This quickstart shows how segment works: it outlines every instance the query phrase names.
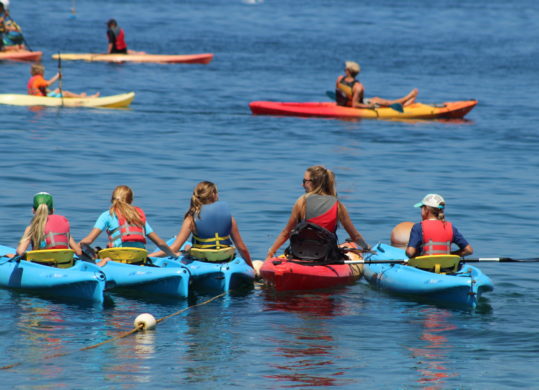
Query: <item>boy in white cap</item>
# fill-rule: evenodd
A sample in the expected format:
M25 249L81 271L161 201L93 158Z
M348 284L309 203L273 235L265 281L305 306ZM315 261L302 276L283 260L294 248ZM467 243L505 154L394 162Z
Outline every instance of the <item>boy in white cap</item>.
M364 86L355 78L361 70L361 68L359 64L353 61L345 61L345 75L337 77L336 86L336 101L339 106L347 106L357 108L366 108L371 109L382 106L391 106L397 104L404 106L414 103L418 93L418 89L413 89L409 94L402 98L394 100L389 100L378 97L364 99Z
M421 202L417 203L414 207L421 207L421 213L422 221L414 225L410 233L410 237L406 251L407 256L411 258L420 255L433 255L454 254L462 257L473 253L473 249L459 231L449 222L445 220L445 201L443 197L437 194L427 194ZM451 251L451 244L454 243L460 248L455 251Z

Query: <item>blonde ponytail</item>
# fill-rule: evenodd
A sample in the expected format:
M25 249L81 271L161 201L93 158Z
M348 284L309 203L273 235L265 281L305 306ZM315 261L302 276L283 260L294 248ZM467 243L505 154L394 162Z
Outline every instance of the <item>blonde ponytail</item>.
M28 229L27 233L22 237L21 242L29 240L32 244L32 248L36 249L40 248L41 243L45 238L45 229L47 218L49 215L49 210L46 204L42 203L35 210L34 216L30 224L30 229Z
M310 179L312 183L313 188L310 192L315 194L324 195L337 196L335 181L335 177L334 173L330 170L322 166L313 166L306 169L310 174Z
M110 215L116 215L117 219L121 216L125 219L127 223L131 225L135 225L139 227L143 227L143 221L141 216L135 207L131 205L133 198L133 192L129 187L124 185L120 185L115 188L112 194L111 200L112 204L110 208Z
M204 204L209 204L214 202L215 196L218 192L216 185L214 183L207 181L203 181L198 183L193 192L190 203L190 206L188 210L184 215L184 219L190 216L190 217L195 218L195 215L199 214L201 209Z

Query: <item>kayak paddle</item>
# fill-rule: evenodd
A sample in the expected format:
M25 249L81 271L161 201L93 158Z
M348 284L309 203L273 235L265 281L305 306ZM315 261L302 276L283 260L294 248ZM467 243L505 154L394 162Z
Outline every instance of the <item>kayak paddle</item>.
M462 258L460 262L467 263L490 262L539 262L539 258L531 258L517 259L505 257L500 258L469 258L471 259ZM387 260L363 260L343 261L344 264L406 264L408 261L408 259L389 259Z
M402 104L398 103L395 103L388 106L379 106L382 107L388 107L398 112L403 113L404 111ZM336 93L332 91L326 91L326 96L330 98L331 100L335 101L336 99Z
M58 70L59 76L58 85L60 93L62 108L64 105L63 95L62 86L62 74L61 55L59 51L58 53Z

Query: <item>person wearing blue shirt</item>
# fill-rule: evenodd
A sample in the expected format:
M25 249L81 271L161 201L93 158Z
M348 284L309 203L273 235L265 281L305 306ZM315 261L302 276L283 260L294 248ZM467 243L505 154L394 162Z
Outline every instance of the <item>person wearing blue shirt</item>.
M421 207L421 213L422 221L416 224L412 227L406 253L409 258L421 255L433 255L454 254L462 257L473 253L473 248L458 230L449 222L445 220L445 201L443 197L437 194L427 194L420 203L416 203L415 207ZM456 244L460 249L451 252L451 243Z
M97 220L92 231L79 243L89 245L105 230L108 235L108 243L107 247L122 247L141 248L145 249L146 245L146 236L155 243L167 256L174 257L176 256L164 240L159 237L153 230L147 221L144 212L139 208L132 205L133 197L133 192L128 186L122 185L116 187L113 192L111 200L112 204L110 209L102 213Z

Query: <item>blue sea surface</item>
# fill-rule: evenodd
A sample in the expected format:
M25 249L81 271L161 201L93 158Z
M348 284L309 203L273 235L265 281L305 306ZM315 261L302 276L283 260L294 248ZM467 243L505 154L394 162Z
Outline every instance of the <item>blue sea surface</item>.
M0 182L0 243L15 247L31 217L32 194L41 191L53 193L57 212L69 218L76 240L88 234L99 214L109 207L111 192L118 184L129 184L155 231L166 240L178 232L194 186L201 180L214 181L231 208L254 259L262 259L287 220L294 201L302 194L301 179L307 166L322 164L336 172L338 193L368 243L388 242L391 229L401 221L419 221L419 211L412 206L429 193L441 193L447 201L446 215L471 243L477 257L532 258L538 256L539 80L539 3L532 1L383 1L187 0L29 1L11 0L11 14L21 26L32 50L42 50L47 79L55 75L59 65L51 54L106 51L106 20L116 17L131 49L157 54L215 53L209 65L155 64L117 64L62 61L63 89L105 95L134 91L136 95L130 109L40 108L0 105ZM537 388L539 374L534 367L539 349L539 265L532 263L486 263L479 266L496 284L475 311L447 308L397 297L372 289L364 281L333 291L279 294L258 284L251 290L233 293L201 306L193 307L160 323L154 331L139 333L83 351L132 329L136 315L147 312L159 319L212 297L196 296L182 302L111 294L104 306L76 304L0 289L0 347L3 365L16 365L0 371L2 387L17 389L98 388L248 388L483 389ZM367 96L398 98L417 86L421 103L437 103L474 98L480 102L462 121L356 121L251 115L248 103L254 100L327 102L325 91L332 89L346 59L360 62ZM0 93L25 93L30 67L29 63L0 62Z

